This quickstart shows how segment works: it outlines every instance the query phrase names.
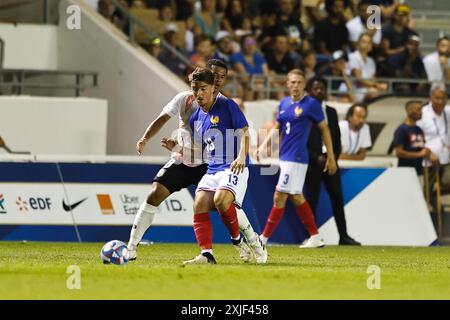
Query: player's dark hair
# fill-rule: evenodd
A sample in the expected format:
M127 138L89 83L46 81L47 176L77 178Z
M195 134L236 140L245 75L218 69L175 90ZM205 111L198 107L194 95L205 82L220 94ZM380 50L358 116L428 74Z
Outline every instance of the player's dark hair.
M210 69L204 68L197 68L190 74L189 78L189 82L203 82L213 86L214 83L214 74Z
M324 85L325 89L327 89L327 82L324 78L317 76L313 76L315 77L310 78L307 82L305 89L308 93L310 93L312 89L314 82L316 82L320 83Z
M410 100L406 102L405 106L405 110L408 110L410 106L414 104L418 104L422 106L423 106L424 102L420 100Z
M226 63L221 59L210 59L207 61L206 68L211 69L212 66L216 66L222 68L224 68L228 73L228 67Z
M352 117L354 113L356 108L359 107L363 108L366 112L366 116L368 113L368 109L366 104L360 103L354 103L348 110L345 119L347 120L351 117Z

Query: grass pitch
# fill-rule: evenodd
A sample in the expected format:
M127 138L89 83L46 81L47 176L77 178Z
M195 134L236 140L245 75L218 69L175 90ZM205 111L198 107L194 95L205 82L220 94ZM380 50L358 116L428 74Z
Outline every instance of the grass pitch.
M102 265L99 255L102 244L98 243L75 244L71 243L25 243L0 242L0 299L190 299L391 299L450 299L450 247L417 248L397 247L339 247L331 246L320 249L300 249L296 246L269 247L269 262L265 265L245 264L240 261L236 251L231 245L215 245L214 250L218 265L181 267L181 262L199 254L195 244L158 244L139 247L138 260L124 266ZM81 290L69 290L66 285L68 277L67 266L76 265L81 269ZM378 265L381 271L381 289L368 290L367 284L369 265Z

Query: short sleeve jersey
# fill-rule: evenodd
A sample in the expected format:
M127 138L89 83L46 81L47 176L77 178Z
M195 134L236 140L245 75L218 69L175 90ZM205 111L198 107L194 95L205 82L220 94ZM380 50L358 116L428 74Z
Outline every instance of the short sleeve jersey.
M314 98L309 96L305 96L299 101L292 101L292 97L286 97L281 100L277 119L280 125L281 133L280 156L280 160L308 164L309 158L307 144L311 128L313 123L317 124L325 120L324 114L320 103Z
M208 166L207 174L213 174L230 168L231 163L235 160L238 154L240 145L235 131L249 126L244 115L235 102L223 96L218 96L209 112L204 112L200 107L193 113L189 121L190 127L194 134L194 140L196 145L202 144L206 155ZM246 163L248 164L249 160L247 155Z

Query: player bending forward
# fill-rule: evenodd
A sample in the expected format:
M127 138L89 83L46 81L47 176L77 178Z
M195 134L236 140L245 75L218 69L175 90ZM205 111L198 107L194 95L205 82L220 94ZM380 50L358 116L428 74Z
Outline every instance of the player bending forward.
M212 248L212 225L210 220L209 211L216 208L220 215L222 221L228 230L234 245L238 248L245 246L239 231L235 205L240 208L245 195L249 173L247 168L249 143L247 120L235 102L222 96L214 97L214 75L210 69L197 68L191 76L191 89L197 102L200 107L192 115L189 122L194 135L194 141L196 145L202 145L205 151L208 165L207 173L198 184L194 204L194 230L201 253L193 259L183 263L186 264L216 264Z
M197 185L206 172L208 166L200 159L194 159L195 152L191 152L192 156L182 157L175 154L169 162L158 172L153 181L151 190L146 200L139 208L132 227L128 244L130 261L136 259L138 245L146 231L152 224L159 205L173 193L193 185ZM192 147L190 143L192 134L188 121L193 112L199 108L191 91L185 91L175 96L163 109L161 113L149 126L141 139L137 142L137 150L140 156L143 152L145 147L149 140L155 136L172 116L177 116L179 120L178 142L186 148ZM240 257L246 262L251 260L253 253L257 262L264 263L267 259L267 252L261 243L242 209L237 210L239 226L252 250L247 247L239 248ZM227 76L227 66L219 60L209 60L208 67L215 73L215 87L214 96L225 97L218 92L225 83Z
M303 188L308 165L307 143L310 130L313 122L318 123L327 151L327 158L324 171L331 175L336 173L337 168L333 152L331 136L320 104L316 99L305 94L305 77L302 71L295 69L288 73L287 85L290 95L281 100L278 113L276 126L261 145L254 153L257 160L274 133L281 129L280 162L280 174L274 197L274 204L271 210L261 237L264 246L276 228L284 213L287 199L289 198L295 207L297 215L306 228L310 236L308 240L300 247L304 248L323 247L324 243L320 237L311 208L303 195Z

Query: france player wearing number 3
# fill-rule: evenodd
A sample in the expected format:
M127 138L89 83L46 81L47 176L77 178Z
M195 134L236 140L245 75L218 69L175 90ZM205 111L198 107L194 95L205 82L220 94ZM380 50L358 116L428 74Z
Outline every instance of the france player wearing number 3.
M324 243L319 234L311 208L303 195L303 188L308 166L309 158L307 144L312 123L317 123L322 135L327 152L327 158L324 170L331 175L336 174L337 168L333 150L331 135L320 104L316 99L305 94L306 79L302 71L295 69L288 73L287 84L290 96L284 98L280 103L276 126L261 145L255 152L255 156L258 160L274 133L281 129L280 160L280 174L274 197L274 204L270 212L264 231L260 237L262 242L266 244L284 214L286 202L289 197L295 207L297 215L306 228L310 236L308 240L299 247L304 248L324 247Z
M203 146L207 160L208 167L207 172L198 184L194 204L194 230L201 253L193 259L184 262L184 264L216 264L212 249L212 226L208 212L216 208L220 215L222 221L228 230L233 244L239 251L247 246L240 235L239 230L235 205L240 208L245 195L249 173L246 167L249 161L248 154L249 145L248 124L245 117L235 102L224 97L214 97L214 75L209 69L197 68L191 76L191 89L197 102L200 107L192 115L189 120L190 127L193 132L195 144Z

